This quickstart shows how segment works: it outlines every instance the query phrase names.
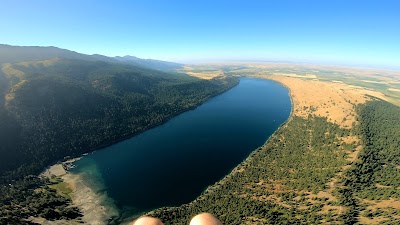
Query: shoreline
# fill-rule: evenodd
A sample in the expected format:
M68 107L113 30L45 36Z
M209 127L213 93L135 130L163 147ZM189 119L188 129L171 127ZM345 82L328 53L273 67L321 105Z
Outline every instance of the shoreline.
M96 192L93 187L86 185L84 181L84 177L80 174L73 174L68 171L68 167L74 162L80 159L83 156L65 161L59 162L49 168L62 166L65 170L66 169L64 174L58 175L72 190L71 197L72 205L78 207L81 211L82 215L83 224L89 224L104 225L114 220L119 218L118 210L114 207L107 207L104 203L110 200L105 193ZM208 192L212 192L216 188L226 179L238 171L245 163L248 160L274 136L277 131L278 131L289 122L293 115L293 102L290 89L285 85L277 80L265 78L247 76L239 78L251 78L269 80L280 84L288 90L288 94L291 104L291 110L287 120L282 123L266 140L263 144L252 151L242 162L237 165L225 176L215 183L210 185L195 199L189 203L180 206L189 205L198 200ZM142 215L149 215L154 211L166 208L176 208L174 207L161 207L148 212L144 212L140 214L125 218L120 224L127 224ZM146 131L165 123L178 115L174 115L162 123L150 127L144 130ZM128 137L99 148L106 147L131 137ZM178 113L178 114L192 110L193 110L199 106L195 106L185 111ZM215 96L211 96L202 103L203 104ZM236 85L224 91L227 91L236 86Z
M84 156L88 154L131 138L144 132L164 124L177 116L189 111L194 110L201 105L204 104L211 99L228 91L237 86L240 82L238 78L238 82L231 86L211 95L207 96L200 104L178 111L173 114L168 116L162 121L148 126L142 130L107 143L105 143L92 149L87 150L75 155L67 156L62 160L57 160L52 163L39 174L39 177L56 178L54 177L61 178L64 183L71 189L72 193L69 195L71 199L71 206L75 206L79 208L82 214L81 221L79 222L74 221L72 224L105 225L109 224L116 219L118 220L120 215L116 207L110 198L108 198L107 194L101 191L97 191L92 187L86 185L83 176L80 174L73 174L67 171L73 167L73 162L79 160Z
M211 193L216 189L220 187L229 177L241 171L243 166L245 165L247 161L252 159L257 152L264 146L265 146L270 139L275 136L278 131L283 127L286 126L289 121L293 118L294 112L294 102L292 98L292 93L289 87L278 80L272 79L270 76L269 78L265 77L257 77L247 76L245 77L260 79L268 80L276 82L285 87L288 91L289 98L291 102L291 111L287 120L278 127L275 132L270 135L263 144L255 149L241 162L236 166L225 176L215 183L208 186L199 196L189 203L183 204L179 206L169 207L164 207L158 208L142 214L144 216L152 216L155 212L160 211L167 211L176 209L182 207L188 207L198 201L202 199L210 193Z
M114 218L118 217L119 214L115 207L111 207L107 206L112 204L106 193L104 193L97 191L85 184L83 176L78 174L74 174L67 172L62 178L63 180L72 190L71 196L72 204L80 209L82 214L82 219L86 224L101 225L105 225Z
M296 103L294 98L293 100L293 91L289 88L290 82L288 86L282 81L278 79L273 79L276 77L256 77L254 78L269 80L276 82L283 86L288 90L288 94L291 102L291 111L289 116L286 121L281 124L266 140L261 146L255 149L241 162L237 165L226 175L218 181L213 184L209 185L201 194L192 201L188 203L173 207L163 207L151 210L142 214L142 215L153 216L161 211L161 212L168 213L174 212L174 210L181 208L187 208L211 194L216 190L218 190L229 178L242 170L244 166L248 163L248 161L253 159L260 150L264 146L274 137L276 136L278 132L290 122L296 114L295 109L295 105ZM138 217L135 215L131 216L132 220Z
M72 159L78 158L82 157L82 155L88 154L96 151L113 145L136 136L147 131L162 125L168 122L172 119L186 112L188 112L194 110L200 106L204 104L211 99L228 91L237 86L240 82L240 81L234 84L234 85L224 89L219 92L215 93L204 98L204 99L200 104L188 107L188 108L177 111L174 113L165 117L162 121L151 124L139 131L134 132L112 141L102 144L98 146L76 154L77 155L67 156L62 159L64 160L68 159L66 157L72 157ZM60 161L59 160L51 164L50 165L58 164L56 163Z
M235 84L226 88L225 88L218 92L205 97L202 102L197 105L191 106L185 109L180 110L175 112L170 115L166 116L162 121L151 124L141 130L133 132L134 133L127 134L115 140L106 142L98 146L77 152L70 155L66 156L61 159L54 160L48 163L46 167L38 172L40 176L47 171L47 169L57 164L61 164L65 162L79 158L79 159L87 154L92 153L96 151L113 145L123 141L127 140L147 131L162 125L168 122L172 119L186 112L194 110L200 106L204 104L211 99L228 91L232 89L237 86L240 82L240 77L232 76L236 78L237 82L233 83ZM221 78L225 78L225 76Z
M79 208L82 214L81 221L72 222L71 224L106 225L115 218L119 218L119 213L115 206L111 207L113 204L112 200L108 197L106 193L99 190L96 190L85 183L84 178L82 174L74 174L68 171L71 167L72 163L80 159L81 157L62 162L51 166L38 176L40 177L55 178L60 178L68 187L71 191L69 195L71 199L71 205Z

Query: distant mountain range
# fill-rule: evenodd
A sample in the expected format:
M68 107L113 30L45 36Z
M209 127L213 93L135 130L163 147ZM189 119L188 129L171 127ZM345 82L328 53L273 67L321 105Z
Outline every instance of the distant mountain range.
M125 56L110 57L102 55L97 54L89 55L79 53L74 51L53 47L24 46L15 46L0 44L0 64L5 63L14 63L30 61L40 61L49 59L54 58L59 58L72 59L92 61L102 61L114 63L124 63L132 65L137 66L159 70L174 70L180 68L182 64L151 59L143 59L129 55Z

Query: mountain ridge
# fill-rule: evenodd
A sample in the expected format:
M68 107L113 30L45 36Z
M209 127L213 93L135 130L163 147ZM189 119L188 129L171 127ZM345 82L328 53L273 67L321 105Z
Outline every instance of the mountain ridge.
M133 56L128 55L122 56L111 57L99 54L95 54L89 55L66 49L56 47L52 46L17 46L4 44L0 44L0 64L9 63L14 63L30 61L41 61L56 58L76 59L92 61L102 61L114 63L124 63L132 65L137 66L160 70L166 70L171 71L179 68L184 65L177 63L164 61L152 59L143 59Z

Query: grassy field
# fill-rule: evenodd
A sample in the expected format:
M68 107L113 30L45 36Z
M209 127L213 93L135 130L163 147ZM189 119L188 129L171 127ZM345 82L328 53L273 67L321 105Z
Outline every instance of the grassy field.
M363 68L354 68L331 66L326 66L302 64L276 63L215 63L206 65L193 65L184 67L182 71L188 73L189 75L196 76L201 78L206 77L209 79L214 76L228 75L233 76L260 76L267 77L273 75L278 76L293 77L311 80L316 80L329 82L342 83L350 85L355 89L361 89L373 96L378 97L400 106L400 71L379 69Z
M50 186L49 184L50 188L57 190L58 194L59 194L65 197L70 198L71 198L72 190L68 185L67 183L61 181L61 182L51 185Z

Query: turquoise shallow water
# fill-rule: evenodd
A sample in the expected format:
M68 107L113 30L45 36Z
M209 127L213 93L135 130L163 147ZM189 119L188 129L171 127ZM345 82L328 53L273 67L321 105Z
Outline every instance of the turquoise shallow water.
M287 89L278 83L267 80L247 78L242 78L239 84L232 89L211 99L195 109L184 113L171 119L166 123L142 133L132 138L97 151L84 157L75 163L77 167L70 172L82 174L85 178L87 184L100 192L105 192L113 201L120 212L122 218L164 206L175 206L192 201L208 186L214 183L230 172L237 165L242 161L255 149L263 144L268 138L290 116L291 104Z

